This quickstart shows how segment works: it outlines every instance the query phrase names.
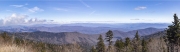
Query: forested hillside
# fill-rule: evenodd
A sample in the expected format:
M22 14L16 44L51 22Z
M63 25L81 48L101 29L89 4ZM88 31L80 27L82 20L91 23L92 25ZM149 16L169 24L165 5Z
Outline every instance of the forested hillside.
M179 43L180 39L179 41L180 35L180 25L179 27L180 23L178 18L175 13L174 16L174 22L173 20L172 25L168 26L168 27L165 31L161 31L153 34L152 35L144 36L141 37L140 38L138 30L134 35L134 38L131 38L127 37L124 39L117 39L115 43L114 41L114 45L112 39L113 38L113 34L112 31L108 31L106 34L105 41L102 36L101 34L98 39L97 45L93 46L91 50L91 52L176 52L180 51L180 46L179 48L180 44ZM108 45L106 45L103 43L104 41L109 42Z

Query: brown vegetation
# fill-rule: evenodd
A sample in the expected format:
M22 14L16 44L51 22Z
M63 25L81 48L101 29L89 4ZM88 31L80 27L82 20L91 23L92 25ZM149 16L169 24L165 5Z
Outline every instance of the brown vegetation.
M17 38L13 36L11 36L6 33L2 33L0 36L0 52L82 52L85 50L83 49L82 49L80 45L76 43L71 44L63 45L52 44L46 43L35 41L33 41L25 39Z

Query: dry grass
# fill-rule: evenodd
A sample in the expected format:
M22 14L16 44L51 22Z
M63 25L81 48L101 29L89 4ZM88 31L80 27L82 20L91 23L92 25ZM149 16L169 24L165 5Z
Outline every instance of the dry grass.
M22 39L16 38L14 38L11 36L3 34L1 34L0 37L0 52L83 52L83 48L81 48L81 46L77 43L72 44L64 45L51 44L40 42L35 42L31 40Z
M1 45L0 48L0 52L33 52L31 50L23 48L24 47L19 47L15 45Z
M156 38L152 38L151 41L149 41L147 45L148 47L148 52L167 52L166 49L167 51L167 47L165 41L164 43L164 39Z
M33 52L32 48L31 48L27 46L19 46L13 42L15 40L11 40L14 38L8 38L11 36L4 37L4 39L2 34L1 33L0 40L0 52Z

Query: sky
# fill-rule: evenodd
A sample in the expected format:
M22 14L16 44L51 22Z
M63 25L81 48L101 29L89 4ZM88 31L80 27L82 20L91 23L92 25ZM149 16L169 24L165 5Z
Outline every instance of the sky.
M4 25L15 24L34 24L49 23L47 24L56 23L60 24L73 23L171 23L173 20L173 14L175 13L178 15L180 15L180 1L176 0L0 0L0 24Z

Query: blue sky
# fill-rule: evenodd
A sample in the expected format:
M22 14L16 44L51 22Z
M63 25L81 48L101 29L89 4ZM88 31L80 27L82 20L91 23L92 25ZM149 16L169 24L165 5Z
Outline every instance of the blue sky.
M125 1L121 0L112 0L114 1L106 0L93 1L87 0L48 0L44 1L40 0L32 0L26 1L20 0L14 1L16 0L10 1L12 0L0 0L0 16L2 23L3 24L7 23L11 24L26 23L42 23L46 22L53 23L77 23L171 23L171 22L173 19L173 14L177 12L177 16L180 12L180 1L175 0L173 1L168 0L164 1L148 1L150 0L143 1L139 0L135 1L136 0L130 1L131 0Z

